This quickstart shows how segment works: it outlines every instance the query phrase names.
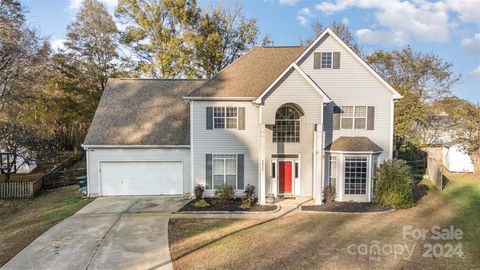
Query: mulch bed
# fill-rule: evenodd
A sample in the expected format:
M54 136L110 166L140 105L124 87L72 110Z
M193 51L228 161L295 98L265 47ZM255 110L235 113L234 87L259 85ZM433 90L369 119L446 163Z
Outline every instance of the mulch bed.
M360 202L333 202L320 205L314 205L302 206L302 210L311 211L339 212L356 212L360 213L365 212L381 212L391 210L391 209L374 203Z
M276 209L276 205L257 205L257 200L255 200L253 206L248 209L244 209L239 206L242 204L242 199L238 198L232 199L228 204L224 205L220 203L217 199L213 198L204 198L204 200L210 205L205 207L199 207L195 206L195 200L190 201L179 210L179 212L192 211L223 211L236 212L240 211L255 212L263 212L272 211Z

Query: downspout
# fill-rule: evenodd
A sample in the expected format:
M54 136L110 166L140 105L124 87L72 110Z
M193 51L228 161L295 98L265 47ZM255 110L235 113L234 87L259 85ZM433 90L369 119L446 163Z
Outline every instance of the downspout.
M191 184L190 191L190 196L193 196L195 187L194 186L194 155L193 136L194 132L193 131L193 100L188 100L185 102L189 103L190 107L190 157L191 161L190 166L190 180Z
M317 195L318 196L320 195L316 194L316 185L318 185L317 170L317 140L318 124L315 124L314 134L313 151L313 165L314 163L313 170L313 180L314 178L312 190L313 190L313 199L315 200Z

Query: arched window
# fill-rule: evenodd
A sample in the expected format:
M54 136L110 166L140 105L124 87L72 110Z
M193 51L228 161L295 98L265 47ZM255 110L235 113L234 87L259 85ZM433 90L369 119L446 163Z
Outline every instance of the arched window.
M284 105L277 110L275 118L275 124L273 128L273 142L300 142L300 114L298 110L294 107L289 105Z

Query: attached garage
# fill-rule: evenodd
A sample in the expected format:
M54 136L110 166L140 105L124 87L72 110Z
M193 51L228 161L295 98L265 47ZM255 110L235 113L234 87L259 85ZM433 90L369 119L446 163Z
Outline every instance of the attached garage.
M145 195L189 195L193 191L191 171L190 132L189 104L182 99L203 84L205 80L175 80L109 79L86 137L83 146L86 152L88 188L88 196Z
M142 195L184 195L191 192L190 165L190 149L186 147L182 148L164 148L160 147L156 148L109 148L91 147L86 149L87 159L88 193L92 196Z
M182 162L168 161L137 161L133 162L100 162L100 192L102 196L119 195L176 195L183 194L183 166Z

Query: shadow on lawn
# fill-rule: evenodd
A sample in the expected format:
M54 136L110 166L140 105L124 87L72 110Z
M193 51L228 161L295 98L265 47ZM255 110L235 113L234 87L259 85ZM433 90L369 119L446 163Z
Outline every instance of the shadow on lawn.
M449 269L474 268L480 265L478 252L475 245L480 238L480 231L478 227L480 220L480 188L474 189L453 178L446 189L441 193L433 189L428 190L428 186L422 183L416 192L420 195L414 207L386 214L376 215L310 215L298 214L275 220L269 220L234 231L205 243L174 258L182 267L195 266L199 268L221 268L225 269L240 268L256 269L275 268L281 269L316 268L334 269L343 268L421 269ZM415 240L403 237L402 231L405 225L418 229L429 229L433 226L449 227L451 225L464 230L464 241L456 241L451 243L462 243L466 258L427 258L423 256L425 250L423 243L436 243L445 244L449 241ZM348 253L347 246L352 245L369 244L373 241L378 241L383 244L401 244L416 248L411 258L395 258L391 255L381 257L381 261L372 261L369 256ZM218 259L207 263L198 261L206 256Z
M234 235L264 224L268 223L285 216L295 210L296 209L292 209L275 218L271 218L249 226L247 226L235 231L233 231L220 237L207 242L178 256L174 258L172 258L172 261L176 261L184 257L197 251L213 244L229 237Z

